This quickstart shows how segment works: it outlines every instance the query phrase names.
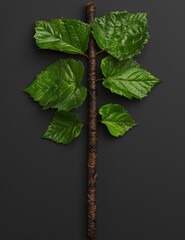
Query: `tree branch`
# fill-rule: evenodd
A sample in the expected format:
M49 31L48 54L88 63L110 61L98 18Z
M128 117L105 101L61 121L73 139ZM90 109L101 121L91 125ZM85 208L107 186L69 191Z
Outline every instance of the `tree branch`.
M92 240L96 240L96 183L97 175L96 171L97 149L97 104L96 81L96 56L95 41L93 37L92 32L89 41L89 47L88 52L89 56L89 60L88 83L88 178L87 201L87 213L88 211L87 220L87 233L88 239ZM87 7L87 22L91 25L95 18L95 3L91 2L88 2Z

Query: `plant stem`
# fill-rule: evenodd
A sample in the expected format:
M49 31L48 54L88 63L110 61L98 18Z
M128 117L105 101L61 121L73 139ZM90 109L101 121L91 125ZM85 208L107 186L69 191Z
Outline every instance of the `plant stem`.
M96 184L97 174L96 170L97 150L97 104L96 81L96 56L95 41L93 36L91 32L90 36L88 53L89 57L88 81L88 171L87 175L88 179L87 200L87 233L88 239L92 240L96 240ZM87 2L87 22L91 25L95 18L95 3L91 2Z

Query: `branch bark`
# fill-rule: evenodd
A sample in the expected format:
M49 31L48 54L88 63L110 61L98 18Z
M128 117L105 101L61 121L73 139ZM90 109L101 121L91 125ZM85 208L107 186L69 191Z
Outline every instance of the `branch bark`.
M87 214L88 212L87 219L87 233L88 239L92 240L96 240L96 185L97 173L96 169L97 153L97 104L96 81L96 56L95 41L93 36L91 32L90 36L88 53L89 57L88 81L88 171L87 175L88 179L87 200ZM87 22L91 25L95 18L95 12L96 10L95 3L91 2L88 2L87 7Z

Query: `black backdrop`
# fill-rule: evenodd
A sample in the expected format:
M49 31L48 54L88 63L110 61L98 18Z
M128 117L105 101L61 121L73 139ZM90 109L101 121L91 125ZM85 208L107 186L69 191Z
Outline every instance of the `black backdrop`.
M150 1L146 0L117 0L111 1L97 0L97 16L101 16L110 11L120 11L127 10L131 12L145 11L148 13L150 40L140 56L136 58L142 66L164 81L153 90L144 101L128 101L118 96L110 94L108 90L102 88L101 83L98 88L99 105L111 102L123 104L139 124L122 138L114 138L110 136L104 126L99 127L97 200L98 240L185 240L185 153L184 149L185 125L184 95L185 83L185 65L184 61L185 49L185 4L184 0L175 1L163 0ZM86 1L38 0L27 1L23 0L4 0L1 4L1 85L0 89L1 129L0 144L1 148L0 157L0 204L0 240L16 239L21 240L85 240L86 220L86 128L79 137L68 146L58 145L40 138L52 118L53 111L44 111L21 90L26 87L40 71L54 61L67 55L50 51L38 50L33 38L35 20L46 20L63 17L85 20L85 8ZM86 103L78 110L82 118L86 118Z

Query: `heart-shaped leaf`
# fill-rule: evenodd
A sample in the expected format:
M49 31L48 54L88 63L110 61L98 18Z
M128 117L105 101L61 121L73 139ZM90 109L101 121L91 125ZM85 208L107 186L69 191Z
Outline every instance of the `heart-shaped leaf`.
M44 107L44 109L52 108L56 108L59 110L68 110L79 107L83 102L86 98L87 92L86 88L81 85L80 83L82 79L84 72L84 68L82 62L71 59L62 59L64 60L59 60L48 67L39 74L38 74L36 78L30 86L24 90L31 95L35 101L38 101L40 105Z
M43 138L49 139L55 142L60 143L67 144L69 143L80 134L83 125L79 120L78 115L70 112L64 111L60 111L55 113L55 115L47 130L43 135Z
M126 12L113 12L109 13L102 17L96 18L92 25L94 38L95 38L97 43L100 48L106 51L111 55L119 60L128 59L134 56L139 54L145 43L147 43L149 36L147 29L147 24L146 13L130 13Z
M114 58L110 56L104 58L101 63L101 67L103 74L105 78L103 82L103 86L111 90L111 92L115 93L119 95L124 96L129 99L135 98L137 99L141 99L147 96L147 95L156 84L160 82L160 80L156 78L148 72L145 70L140 68L140 65L138 64L134 61L130 59L129 60L119 61Z
M85 55L84 53L87 49L88 48L88 44L90 29L89 25L77 20L69 19L54 19L50 21L37 21L35 30L36 32L34 36L36 40L37 45L42 49L47 49L65 52L66 53L76 54L80 54Z
M107 127L111 135L118 137L123 135L130 129L136 125L135 121L134 121L124 108L124 107L118 104L114 104L110 103L103 106L99 109L99 113L103 116L102 117L101 123L105 124Z

